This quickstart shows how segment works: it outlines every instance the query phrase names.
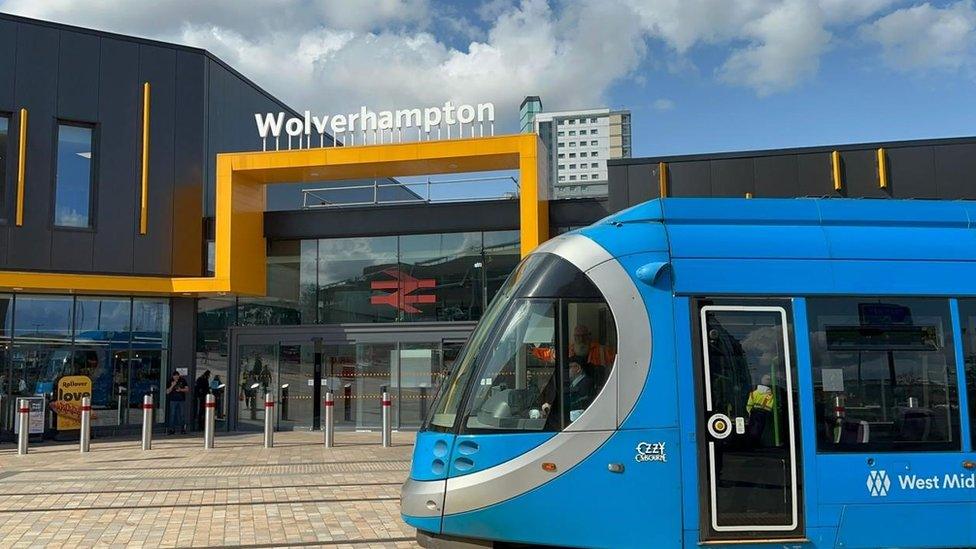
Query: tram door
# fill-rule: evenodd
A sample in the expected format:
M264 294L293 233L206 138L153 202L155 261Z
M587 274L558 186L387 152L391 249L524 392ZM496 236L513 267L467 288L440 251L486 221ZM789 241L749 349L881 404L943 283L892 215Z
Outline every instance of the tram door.
M700 434L699 440L700 488L700 529L702 540L772 539L802 537L801 489L798 462L799 456L798 403L787 302L766 305L701 302L699 306L700 354Z

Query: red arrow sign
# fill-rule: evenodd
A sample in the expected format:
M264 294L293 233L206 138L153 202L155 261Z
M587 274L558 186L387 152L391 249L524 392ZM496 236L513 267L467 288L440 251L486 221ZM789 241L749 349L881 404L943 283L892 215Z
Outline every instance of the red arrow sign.
M436 302L436 296L431 294L412 295L414 291L424 288L433 288L437 285L435 279L418 279L395 268L391 268L381 271L395 280L373 281L370 286L372 290L395 290L392 292L371 296L370 303L376 305L388 305L400 310L410 313L417 313L422 312L413 304L431 304Z

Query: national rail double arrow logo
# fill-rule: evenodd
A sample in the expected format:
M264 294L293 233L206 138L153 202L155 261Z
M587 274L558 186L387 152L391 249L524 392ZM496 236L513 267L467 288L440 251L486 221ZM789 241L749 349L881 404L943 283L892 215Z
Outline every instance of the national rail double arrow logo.
M370 303L374 305L388 305L408 313L420 313L420 309L413 306L417 304L432 304L436 302L436 296L428 294L413 294L418 290L424 288L434 288L437 280L431 279L418 279L395 268L390 268L381 272L394 279L387 281L375 281L370 284L371 290L394 290L393 292L371 296Z

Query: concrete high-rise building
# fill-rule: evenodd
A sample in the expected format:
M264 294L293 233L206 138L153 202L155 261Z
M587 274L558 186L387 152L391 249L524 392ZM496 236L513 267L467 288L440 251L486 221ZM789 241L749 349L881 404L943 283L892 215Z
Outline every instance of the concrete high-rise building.
M526 96L520 107L521 133L535 132L540 136L549 154L550 176L553 198L568 198L602 196L607 196L607 160L631 157L631 116L629 111L605 108L570 111L545 112L539 96Z

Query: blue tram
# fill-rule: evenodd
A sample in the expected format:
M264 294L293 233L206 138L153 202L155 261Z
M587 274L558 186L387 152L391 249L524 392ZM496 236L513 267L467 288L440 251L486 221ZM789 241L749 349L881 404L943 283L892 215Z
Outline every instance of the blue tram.
M808 547L976 547L976 268L976 202L820 199L668 199L650 201L543 244L519 265L486 312L444 384L416 444L410 477L402 489L401 512L426 547L532 544L578 547L693 547L701 545Z

